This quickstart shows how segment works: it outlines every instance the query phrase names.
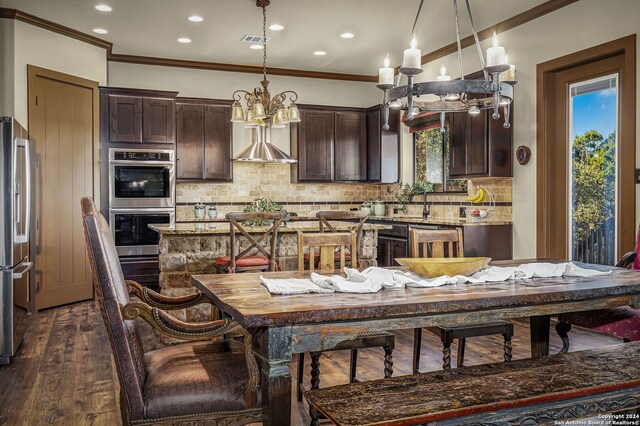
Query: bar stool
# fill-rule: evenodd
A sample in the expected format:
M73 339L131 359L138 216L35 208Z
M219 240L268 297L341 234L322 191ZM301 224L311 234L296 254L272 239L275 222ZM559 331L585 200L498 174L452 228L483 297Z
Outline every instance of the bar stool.
M353 264L357 264L357 238L357 232L353 230L348 232L303 233L298 230L298 271L305 271L305 263L309 265L309 270L313 272L317 268L318 273L333 273L335 269L336 256L341 271L346 264L347 247L351 248L351 259ZM382 347L385 353L384 366L384 374L386 378L391 377L393 372L393 351L395 347L395 337L392 333L384 332L363 332L353 339L341 342L334 348L327 351L340 350L350 350L350 362L349 383L357 381L356 375L357 365L357 350L363 348ZM320 357L323 352L311 352L311 389L318 389L320 384ZM304 353L300 353L299 358L297 378L297 400L302 401L304 368ZM311 425L317 425L319 416L310 407ZM305 248L309 248L308 264L304 257ZM316 263L316 247L319 247L318 260Z
M497 320L490 322L478 324L446 325L438 327L427 327L429 331L440 336L443 346L443 370L450 370L451 366L450 360L451 354L450 346L454 339L458 339L457 367L462 367L464 362L464 354L466 342L466 338L500 334L504 336L504 361L510 361L512 357L511 339L513 335L513 324L507 321ZM412 229L410 233L411 247L411 257L463 257L463 249L462 228L457 228L450 230L420 230ZM415 328L414 335L413 374L419 373L420 356L422 340L422 328Z
M229 248L230 252L230 256L222 256L215 259L215 266L219 273L223 273L273 271L277 269L275 260L276 256L276 247L279 227L284 219L286 212L231 212L224 215L230 224L230 244ZM241 223L251 221L272 222L269 227L258 235L252 230L253 236ZM238 232L248 240L249 246L236 255L236 232ZM262 247L261 243L270 237L270 251L268 252Z

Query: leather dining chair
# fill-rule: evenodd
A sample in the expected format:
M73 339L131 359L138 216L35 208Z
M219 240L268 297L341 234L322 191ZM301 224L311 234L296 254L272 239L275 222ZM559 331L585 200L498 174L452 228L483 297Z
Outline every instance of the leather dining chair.
M261 402L258 394L259 372L251 346L251 335L233 321L227 319L195 324L180 321L167 314L164 310L181 309L210 301L200 293L174 298L163 296L124 278L108 224L99 212L91 198L85 197L81 202L85 238L93 277L95 291L109 339L120 384L120 401L122 421L124 425L213 424L243 424L261 422L262 418ZM188 342L165 347L145 353L134 320L139 317L146 321L157 331L166 336ZM245 341L213 339L226 333L241 333ZM136 294L142 301L130 300L130 293Z

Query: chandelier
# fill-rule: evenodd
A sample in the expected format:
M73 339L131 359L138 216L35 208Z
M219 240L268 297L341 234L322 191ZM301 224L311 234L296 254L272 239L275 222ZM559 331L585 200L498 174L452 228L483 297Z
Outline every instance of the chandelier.
M256 6L262 8L263 18L263 37L262 41L263 55L263 78L261 82L261 88L257 87L251 91L237 90L233 93L232 122L246 122L245 127L252 129L252 143L236 157L234 161L269 162L292 163L298 162L271 144L271 128L284 128L286 124L301 121L299 111L295 103L299 96L293 91L284 91L271 97L268 87L266 59L267 59L266 32L266 7L270 4L270 0L256 0ZM246 114L241 102L243 97L246 104ZM289 105L284 107L288 99Z
M493 119L499 119L501 106L503 111L505 129L510 127L509 119L510 107L513 97L515 82L515 67L508 64L505 49L501 46L495 32L493 38L493 46L487 49L487 61L485 61L475 26L469 0L465 0L468 15L478 55L484 74L484 80L465 80L464 77L457 0L453 0L456 32L457 50L460 80L453 80L446 73L446 69L443 64L435 81L414 83L414 77L423 72L421 65L421 52L417 47L417 40L414 32L424 1L421 0L413 25L409 47L404 52L402 65L399 69L398 80L394 85L395 70L390 67L389 55L385 58L383 67L379 69L379 83L377 87L383 91L384 130L388 130L389 108L404 110L408 124L415 116L425 113L440 113L440 127L444 132L445 113L454 112L466 112L470 114L479 114L481 110L493 109ZM407 76L407 85L399 85L401 75ZM420 98L426 95L431 99Z

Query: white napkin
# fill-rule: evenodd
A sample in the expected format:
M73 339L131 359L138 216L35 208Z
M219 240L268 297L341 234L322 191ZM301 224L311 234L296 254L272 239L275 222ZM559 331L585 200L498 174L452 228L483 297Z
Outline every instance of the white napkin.
M545 278L566 276L583 277L590 277L608 275L611 271L600 271L578 267L572 263L532 263L522 264L516 267L491 267L477 272L470 276L444 276L426 279L410 272L386 269L378 267L370 267L360 272L356 269L344 268L346 278L338 275L328 276L312 273L310 279L268 279L261 276L261 281L272 294L330 293L334 292L351 293L375 293L384 288L391 289L436 287L448 284L479 284L489 282L501 282L511 280L522 280L534 278Z

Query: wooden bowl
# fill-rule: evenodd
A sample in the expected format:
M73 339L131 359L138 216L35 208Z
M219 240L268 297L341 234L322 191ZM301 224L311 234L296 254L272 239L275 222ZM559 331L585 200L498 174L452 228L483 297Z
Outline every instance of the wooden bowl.
M412 272L423 277L428 278L443 276L450 276L461 275L468 276L484 268L491 260L491 258L485 257L464 257L460 258L397 258L394 260Z

